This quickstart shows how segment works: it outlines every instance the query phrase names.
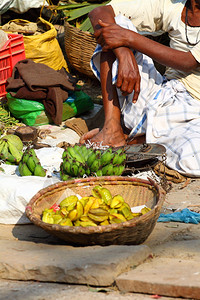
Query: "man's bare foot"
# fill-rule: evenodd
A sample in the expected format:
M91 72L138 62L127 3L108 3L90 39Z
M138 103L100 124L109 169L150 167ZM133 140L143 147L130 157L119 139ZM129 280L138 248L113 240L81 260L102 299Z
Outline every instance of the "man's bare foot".
M124 146L126 143L125 136L121 128L118 129L120 130L115 130L113 133L111 129L106 129L105 127L101 130L101 132L99 128L96 128L86 133L80 138L79 142L82 144L83 144L89 140L92 143L101 143L101 145L104 145L116 147Z
M96 128L84 134L80 137L79 143L82 144L83 144L87 141L91 139L99 133L100 129L101 128Z

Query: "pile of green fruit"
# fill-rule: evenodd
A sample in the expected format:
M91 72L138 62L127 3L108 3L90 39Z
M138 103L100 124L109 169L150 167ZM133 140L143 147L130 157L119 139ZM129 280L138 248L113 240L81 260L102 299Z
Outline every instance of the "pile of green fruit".
M37 176L44 177L46 176L46 172L44 168L42 167L40 162L33 148L26 148L25 152L23 154L20 162L19 163L19 172L21 176Z
M10 135L6 135L1 138L0 141L0 159L9 164L18 164L20 161L22 157L23 151L22 153L23 145L23 144L21 140L18 136L11 134Z
M73 146L68 146L64 151L62 157L63 160L60 166L60 176L63 181L69 180L71 178L83 177L84 175L89 176L95 175L96 176L108 176L113 175L120 176L123 172L125 168L126 154L123 148L120 148L116 150L110 147L105 150L99 150L91 148L88 148L84 145L80 145L76 144Z
M116 195L113 197L108 189L104 187L100 186L95 186L92 190L92 195L87 197L83 197L80 199L75 195L68 196L68 197L61 201L59 205L55 204L50 208L43 211L42 216L42 221L46 223L53 224L58 224L64 226L79 226L83 227L103 225L107 225L125 222L142 215L146 213L151 210L148 208L143 208L140 213L132 213L129 204L125 202L124 198L120 195Z

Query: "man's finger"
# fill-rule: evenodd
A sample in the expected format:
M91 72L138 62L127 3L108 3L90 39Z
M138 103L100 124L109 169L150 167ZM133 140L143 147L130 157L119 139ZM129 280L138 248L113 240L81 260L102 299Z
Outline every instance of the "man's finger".
M135 103L137 102L140 91L140 82L136 82L134 89L134 93L132 102Z
M98 24L103 27L107 27L111 24L101 21L103 20L99 19Z
M83 144L88 140L92 138L97 134L99 133L100 129L101 128L96 128L86 133L81 136L79 141L82 145Z

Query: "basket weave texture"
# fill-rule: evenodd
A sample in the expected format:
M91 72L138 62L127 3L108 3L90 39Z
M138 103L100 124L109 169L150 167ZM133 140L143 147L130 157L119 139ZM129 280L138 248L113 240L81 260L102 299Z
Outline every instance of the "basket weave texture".
M75 244L84 246L89 245L112 245L116 244L121 245L137 245L143 243L151 233L159 216L165 197L165 191L153 181L148 181L136 178L132 178L119 176L110 176L106 177L93 177L70 180L71 181L60 182L49 186L39 191L30 201L26 208L26 215L34 224L42 228L49 233L54 235L70 244ZM129 221L118 224L114 224L103 226L78 227L72 226L63 226L56 224L49 224L42 222L41 218L43 210L50 207L55 203L59 201L66 189L69 189L83 197L91 195L92 188L97 185L101 185L109 189L112 195L120 194L131 207L145 204L152 209L143 216L137 217Z
M65 20L64 31L64 37L65 49L69 62L71 65L73 67L78 71L90 77L91 78L95 78L90 66L90 61L97 44L93 36L89 32L85 32L71 25L66 21Z

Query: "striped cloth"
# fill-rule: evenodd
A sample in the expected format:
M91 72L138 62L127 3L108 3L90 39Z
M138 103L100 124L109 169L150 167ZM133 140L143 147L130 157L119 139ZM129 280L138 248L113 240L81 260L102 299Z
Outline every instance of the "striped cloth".
M152 59L138 52L134 53L138 65L141 78L141 89L139 97L135 105L132 103L133 93L126 97L122 96L120 90L117 88L122 117L122 125L130 130L129 138L132 138L142 134L146 134L146 142L160 144L165 146L167 159L166 162L167 166L187 176L196 177L200 177L200 102L192 97L187 91L181 82L177 80L171 80L167 81L166 78L159 73L154 66ZM98 44L91 60L91 67L96 77L100 80L100 60L101 46ZM135 27L130 20L120 14L116 19L116 23L125 28L136 31ZM112 67L112 71L113 85L116 81L118 66L118 62L116 59Z

